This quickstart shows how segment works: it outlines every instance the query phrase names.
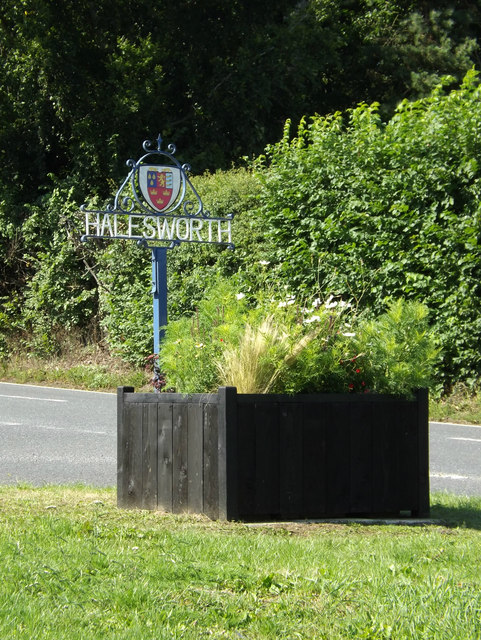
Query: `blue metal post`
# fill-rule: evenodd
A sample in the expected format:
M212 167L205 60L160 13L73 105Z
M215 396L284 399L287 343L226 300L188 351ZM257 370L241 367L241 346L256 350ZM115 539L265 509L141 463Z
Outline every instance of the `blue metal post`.
M153 326L154 348L154 353L159 355L160 347L160 343L165 332L160 328L167 325L167 248L161 247L154 247L152 250L152 282L153 304Z

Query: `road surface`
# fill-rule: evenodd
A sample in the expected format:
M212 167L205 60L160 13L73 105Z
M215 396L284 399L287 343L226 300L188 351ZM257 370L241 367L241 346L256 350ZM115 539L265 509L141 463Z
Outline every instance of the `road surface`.
M50 388L37 386L0 383L0 484L13 484L27 482L36 485L55 483L82 483L98 486L116 486L116 395L112 394ZM459 495L481 495L481 426L473 426L430 423L430 471L431 491L446 491Z
M36 485L64 483L83 483L98 486L112 486L116 484L116 395L112 394L59 389L36 386L0 383L0 484L13 484L19 482L26 482Z
M446 491L459 495L481 496L481 426L440 423L430 422L430 481L431 491Z

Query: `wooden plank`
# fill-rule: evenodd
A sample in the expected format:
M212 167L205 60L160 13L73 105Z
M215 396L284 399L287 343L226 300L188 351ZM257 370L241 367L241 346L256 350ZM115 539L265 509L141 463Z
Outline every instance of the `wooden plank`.
M117 503L119 507L127 506L127 495L128 483L127 479L128 455L129 446L128 439L128 426L126 422L124 413L125 409L125 395L134 392L134 387L118 387L117 392Z
M412 511L417 510L418 504L417 485L418 479L417 474L419 466L418 458L417 435L417 424L416 420L417 412L417 405L413 402L403 401L398 408L397 413L397 426L399 439L397 449L398 493L399 507L400 511Z
M204 490L203 499L203 512L209 517L213 519L219 519L219 478L218 455L218 407L216 403L204 404L203 462L203 474L204 472L203 485Z
M413 489L412 480L415 475L415 467L417 467L417 458L416 451L412 447L414 433L412 427L407 424L406 420L415 418L415 411L410 413L409 409L415 406L405 399L399 398L394 404L391 410L393 412L392 427L395 433L392 465L393 479L391 494L393 501L392 507L395 514L400 514L402 511L407 512L412 510L412 500L416 501L415 490L413 495L412 487Z
M158 423L157 470L158 490L158 508L168 512L173 512L173 479L172 475L173 463L173 415L172 404L162 403L158 405L158 413L157 417Z
M200 403L188 403L188 427L187 450L188 500L187 498L188 511L192 513L203 513L203 423L204 405Z
M279 403L268 404L255 403L254 419L256 431L256 494L255 515L265 518L280 518L280 450L279 427Z
M187 449L188 441L188 406L185 404L175 404L172 406L173 414L173 466L172 470L173 486L173 513L182 513L188 511L188 453Z
M217 394L190 394L168 393L161 392L161 394L155 393L130 393L125 396L125 403L152 403L185 404L191 402L195 404L216 401Z
M355 409L351 412L350 435L350 515L364 516L369 514L372 509L373 475L372 448L373 433L372 428L372 403L361 402L354 405Z
M350 403L332 403L326 410L326 470L327 493L326 510L329 516L341 516L348 515L350 511L351 462L350 457L351 452L350 439L351 411L357 405Z
M372 440L373 448L372 458L373 462L373 496L372 503L373 515L395 515L399 512L397 446L398 440L396 418L394 414L395 402L384 403L380 402L373 406L373 436Z
M157 479L158 467L157 463L158 455L157 446L158 442L157 431L157 412L158 404L144 404L142 405L142 499L141 504L143 509L156 509L158 500L158 483Z
M304 517L322 517L326 514L327 504L327 478L326 455L326 413L328 405L317 403L313 401L304 407L302 432L303 468L303 487Z
M130 508L140 508L142 503L142 404L125 404L124 417L126 428L126 433L124 459L124 506Z
M303 415L303 404L282 403L279 408L280 458L280 518L301 518L303 514L303 484L302 480L303 474L303 431L302 427Z
M256 428L254 416L255 414L254 403L240 402L237 405L237 456L238 462L237 471L238 493L238 510L240 518L248 519L254 517L256 513Z

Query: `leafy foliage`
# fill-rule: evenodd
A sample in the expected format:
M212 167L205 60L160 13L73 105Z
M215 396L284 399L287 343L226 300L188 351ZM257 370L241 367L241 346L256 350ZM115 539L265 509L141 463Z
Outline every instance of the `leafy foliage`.
M360 392L376 392L409 395L413 389L430 385L437 351L427 325L427 309L419 303L400 300L393 303L385 314L373 319L356 316L349 303L329 297L323 304L318 298L310 307L301 306L293 297L279 301L264 293L251 308L242 293L235 293L232 280L217 281L191 318L184 317L169 324L159 360L160 368L166 376L166 385L182 393L201 393L215 391L218 386L236 386L239 393Z
M260 222L266 231L265 256L272 263L271 277L285 282L294 291L312 292L319 289L355 299L363 306L380 312L388 301L402 296L424 302L432 310L438 341L443 351L440 375L446 384L457 378L473 382L481 374L481 361L478 347L481 337L480 281L481 273L479 196L481 187L479 133L481 129L480 91L475 72L470 72L459 90L444 95L441 86L427 99L401 103L392 119L385 124L379 116L377 104L360 106L348 112L347 123L340 112L328 117L314 117L309 125L302 121L296 137L290 141L288 126L282 141L268 148L267 155L258 161L258 175L263 185L259 214Z
M234 251L216 246L184 244L169 253L168 264L169 316L174 319L193 311L204 296L205 291L218 276L227 277L242 272L245 279L252 276L244 271L244 264L254 262L261 251L263 236L260 230L255 230L251 213L255 206L260 189L260 183L251 171L244 168L233 168L228 171L218 171L212 174L206 173L193 179L193 184L201 196L206 209L214 216L234 215L232 226L233 241L236 247ZM243 290L249 285L245 281Z
M233 281L225 280L218 280L208 293L200 302L195 312L191 317L185 316L168 324L165 338L159 357L159 367L166 376L167 387L173 387L184 393L213 391L218 387L218 373L215 361L221 354L223 344L238 340L243 328L246 310L244 298L236 293Z
M354 341L357 354L352 378L364 378L369 386L379 392L409 394L412 390L433 384L433 363L437 360L438 351L434 344L433 336L428 327L428 310L426 306L414 301L407 303L401 299L392 302L385 313L375 319L361 320Z
M39 197L35 203L25 206L29 213L23 224L16 229L16 236L19 240L18 247L11 252L23 250L21 256L15 255L17 278L23 285L21 292L14 289L3 300L3 310L9 319L7 332L21 334L27 347L37 352L47 354L55 351L58 347L57 335L75 328L85 335L91 332L97 307L97 291L94 282L87 268L90 250L80 244L77 224L78 208L75 202L72 189L65 183L54 186L51 192Z
M98 270L101 322L109 348L129 362L141 365L153 350L152 311L152 276L149 252L133 243L125 243L112 241L99 257L99 266Z
M123 163L144 138L157 135L159 124L166 139L175 133L175 142L198 170L225 168L242 155L260 154L267 141L279 138L286 117L297 121L305 113L327 113L377 99L393 108L400 99L426 95L444 74L458 81L473 64L479 64L480 9L474 1L453 9L450 2L430 2L366 0L357 3L326 0L266 0L193 2L181 0L173 5L137 0L50 3L45 0L3 0L0 24L0 57L2 61L0 104L0 155L4 185L14 190L14 200L33 202L50 173L61 179L73 173L86 191L107 195L107 177L120 178Z
M457 376L471 383L480 371L479 341L480 317L476 297L479 230L478 200L478 112L473 80L447 100L439 91L422 103L404 102L386 126L400 100L425 96L443 79L452 88L474 64L480 67L480 9L477 3L362 0L356 3L315 0L179 2L173 5L135 0L54 3L43 0L4 0L0 14L0 162L0 348L7 354L6 333L20 332L29 348L50 353L58 348L55 335L59 328L79 327L85 336L98 336L100 326L110 346L137 363L152 349L148 330L151 320L149 255L135 250L78 245L77 207L90 195L100 204L125 174L125 160L161 129L164 138L177 144L181 161L188 160L197 171L225 169L196 178L213 211L235 212L236 252L206 247L183 247L169 256L170 318L194 311L209 281L238 273L239 284L250 298L267 280L311 293L319 282L325 290L363 294L362 304L381 310L385 296L424 298L426 289L444 351L443 374L446 385ZM304 114L332 114L300 126L297 160L289 150L292 172L303 166L304 184L286 171L276 186L273 170L290 138L270 148L274 168L263 176L261 215L254 209L260 181L247 170L224 170L241 156L254 157L270 141L279 139L286 117L298 124ZM270 199L285 227L292 223L296 242L278 259L292 233L283 234L266 210ZM296 272L296 263L311 264L311 273ZM391 216L392 240L382 216ZM368 245L375 234L377 254ZM316 222L319 216L327 221L322 229ZM421 227L420 220L428 216L432 222ZM349 117L338 112L350 108Z

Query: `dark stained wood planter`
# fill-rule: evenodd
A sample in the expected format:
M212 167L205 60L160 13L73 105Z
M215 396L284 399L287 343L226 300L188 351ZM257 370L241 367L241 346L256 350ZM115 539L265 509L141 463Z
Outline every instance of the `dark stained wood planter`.
M429 513L428 390L419 390L412 400L373 394L243 395L231 387L222 388L215 394L204 394L134 393L134 388L122 387L118 389L118 506L126 508L158 509L176 513L187 512L202 513L214 519L251 521L351 517L426 517Z

